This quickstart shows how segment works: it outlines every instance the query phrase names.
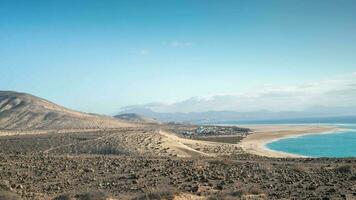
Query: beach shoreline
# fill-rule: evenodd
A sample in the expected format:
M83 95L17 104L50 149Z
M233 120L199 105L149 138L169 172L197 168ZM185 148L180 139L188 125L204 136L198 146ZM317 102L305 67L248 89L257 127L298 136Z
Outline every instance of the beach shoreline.
M319 134L328 134L336 132L342 130L339 128L334 126L322 125L247 125L243 127L250 128L253 132L241 141L239 145L245 152L261 156L271 157L278 158L302 158L306 156L278 151L273 150L266 147L266 144L282 139L294 137L299 137L304 135Z

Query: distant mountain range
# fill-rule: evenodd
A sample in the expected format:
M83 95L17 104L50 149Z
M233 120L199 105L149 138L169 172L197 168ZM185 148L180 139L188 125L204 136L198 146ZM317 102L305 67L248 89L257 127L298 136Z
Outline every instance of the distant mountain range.
M29 94L9 91L0 91L0 129L15 129L19 130L28 129L78 129L115 128L132 126L136 126L140 123L175 122L202 123L243 123L250 122L269 123L273 121L277 121L281 123L287 123L292 121L301 123L338 121L352 123L356 123L356 109L352 107L327 107L315 106L303 111L284 111L278 112L266 111L248 112L226 111L188 112L156 112L151 109L140 106L132 106L123 110L114 117L80 112L66 108L46 100Z
M308 120L304 120L308 118L310 122L314 118L319 118L341 117L356 116L356 108L340 107L331 108L327 107L316 106L303 111L284 111L278 112L266 111L248 112L226 111L218 111L196 112L191 112L187 113L179 112L170 113L166 112L156 112L152 110L147 108L139 107L127 109L120 112L120 114L129 113L134 113L142 115L148 117L156 119L163 122L177 122L200 123L218 123L241 122L266 122L276 120L286 120L287 123L290 119L304 121L307 123ZM356 118L349 119L352 120L356 123Z

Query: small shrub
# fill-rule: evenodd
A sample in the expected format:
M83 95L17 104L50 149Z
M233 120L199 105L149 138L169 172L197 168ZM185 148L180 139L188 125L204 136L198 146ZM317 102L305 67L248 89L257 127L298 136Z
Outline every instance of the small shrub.
M55 198L53 199L55 200L74 200L74 199L73 195L67 194L63 194Z
M356 175L354 175L350 177L351 182L352 181L356 181Z
M197 170L203 170L209 166L209 163L207 162L203 159L198 159L193 162L193 167Z
M256 195L263 194L264 192L258 187L251 187L249 190L249 194Z
M177 193L175 191L171 190L156 190L158 191L154 191L147 193L146 193L135 198L132 200L173 200L175 196Z
M21 200L21 199L17 194L7 191L0 191L0 200Z
M77 195L76 196L77 199L80 200L106 200L110 198L110 195L104 192L98 191L94 192L88 192Z
M230 193L220 192L218 193L213 194L209 196L208 196L207 200L235 200L237 199L236 196L231 195Z
M260 187L259 185L255 184L249 184L245 185L238 185L237 189L230 193L230 195L236 197L240 197L246 195L256 195L263 194L264 192Z
M297 172L301 173L305 173L308 172L308 169L304 166L300 164L298 164L294 166L294 170Z
M95 149L92 149L90 153L94 154L107 155L124 155L128 153L122 149L118 147L112 146L101 146L103 147L99 147Z
M245 194L248 193L244 190L238 190L234 191L230 193L232 195L230 196L236 197L240 197Z
M335 167L335 171L339 173L349 174L352 173L352 167L349 165L342 165L344 166L340 166L336 168Z
M207 200L221 200L224 198L222 196L216 195L212 195L208 197Z

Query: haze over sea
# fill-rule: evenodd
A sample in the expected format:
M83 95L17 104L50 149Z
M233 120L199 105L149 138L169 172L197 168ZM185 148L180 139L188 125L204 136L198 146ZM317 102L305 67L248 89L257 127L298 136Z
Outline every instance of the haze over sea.
M330 132L326 134L311 134L288 138L281 139L267 144L266 147L272 150L311 157L356 157L356 117L330 117L328 118L285 119L283 120L272 120L250 121L245 124L276 124L274 125L283 124L294 124L301 125L305 124L310 125L312 124L334 126L338 127L345 130L334 132Z

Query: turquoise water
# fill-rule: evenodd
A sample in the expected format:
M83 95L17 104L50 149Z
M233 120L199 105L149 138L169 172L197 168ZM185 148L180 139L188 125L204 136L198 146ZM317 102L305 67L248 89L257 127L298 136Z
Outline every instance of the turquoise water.
M312 157L356 157L356 125L337 125L341 128L345 128L348 130L327 134L316 134L308 135L292 138L287 138L283 139L267 144L266 147L272 150L279 151Z

